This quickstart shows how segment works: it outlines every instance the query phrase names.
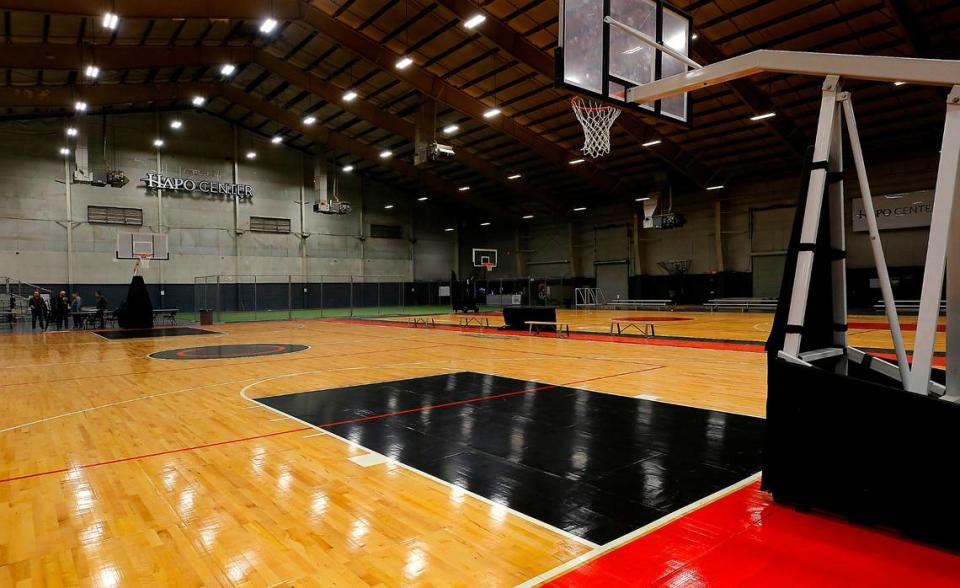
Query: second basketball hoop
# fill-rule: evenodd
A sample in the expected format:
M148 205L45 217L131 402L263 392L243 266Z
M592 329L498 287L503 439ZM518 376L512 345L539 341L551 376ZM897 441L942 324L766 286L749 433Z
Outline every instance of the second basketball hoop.
M610 130L614 122L621 113L621 109L609 105L599 101L580 96L576 96L571 99L571 105L576 116L584 130L584 145L581 152L595 159L606 155L611 150L610 137Z

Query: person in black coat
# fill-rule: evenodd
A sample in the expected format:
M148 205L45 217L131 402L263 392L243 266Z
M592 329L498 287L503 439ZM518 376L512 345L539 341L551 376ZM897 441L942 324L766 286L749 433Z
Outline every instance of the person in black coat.
M36 329L38 320L39 320L41 330L45 330L47 326L47 306L45 301L40 294L39 291L35 291L29 301L29 306L32 318L32 328Z
M68 299L65 291L61 291L52 304L53 307L52 312L56 324L57 330L62 330L66 324L68 326L69 320L70 308Z
M108 302L100 290L96 291L96 318L99 324L98 328L103 329L105 328L105 314L108 307Z

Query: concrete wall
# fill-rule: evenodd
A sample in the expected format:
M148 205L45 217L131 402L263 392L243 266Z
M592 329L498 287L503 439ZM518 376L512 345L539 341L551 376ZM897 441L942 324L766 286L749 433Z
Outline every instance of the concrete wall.
M355 174L342 176L341 195L355 208L349 216L331 216L312 213L312 174L308 162L304 232L310 235L301 243L300 236L248 232L250 215L289 218L295 234L301 231L299 205L303 160L300 152L240 131L238 181L254 186L254 198L239 205L239 235L235 233L233 197L214 197L206 194L163 191L161 220L157 195L146 190L138 180L158 167L152 142L157 133L154 114L83 117L71 123L80 129L79 146L88 148L91 168L121 168L131 180L123 189L72 183L72 211L66 209L63 159L57 152L66 143L63 120L47 119L0 123L0 274L39 284L66 284L72 277L73 284L129 284L133 261L115 260L116 232L139 229L87 223L87 205L108 205L143 209L144 230L169 234L170 261L152 264L144 275L148 284L192 284L195 276L219 274L339 276L388 276L400 280L447 279L454 262L454 236L441 230L452 222L428 203L417 203L412 195ZM160 128L167 145L161 150L161 170L167 174L233 182L233 129L229 123L202 113L179 113L184 128L174 131L167 126L175 114L160 115ZM370 223L403 225L404 239L359 238L368 235ZM73 257L68 269L67 222L73 222ZM249 150L257 151L257 159L249 161L243 155Z

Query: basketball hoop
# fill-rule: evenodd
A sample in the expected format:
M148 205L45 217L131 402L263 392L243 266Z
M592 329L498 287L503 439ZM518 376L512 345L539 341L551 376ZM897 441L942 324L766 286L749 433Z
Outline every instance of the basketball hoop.
M487 272L492 271L492 270L494 266L493 262L489 261L486 261L482 263L482 265L485 269Z
M142 270L149 269L150 258L154 257L152 253L135 253L134 256L136 259L134 267L134 276L138 276L142 275Z
M595 100L585 98L581 96L576 96L571 99L571 105L576 116L583 128L585 139L582 153L596 159L610 152L610 128L622 110Z

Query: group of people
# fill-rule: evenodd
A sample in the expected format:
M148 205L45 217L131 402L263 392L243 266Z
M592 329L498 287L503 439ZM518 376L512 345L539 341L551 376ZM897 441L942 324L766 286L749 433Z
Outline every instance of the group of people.
M65 290L61 290L57 296L50 301L49 308L46 301L39 291L35 291L29 300L29 307L32 319L32 329L36 329L39 321L41 330L46 330L50 322L55 322L57 330L62 330L70 327L70 316L73 315L73 329L81 329L83 325L82 299L76 290L69 299ZM107 301L99 289L96 293L96 309L93 317L100 329L105 328L105 315L107 308Z

